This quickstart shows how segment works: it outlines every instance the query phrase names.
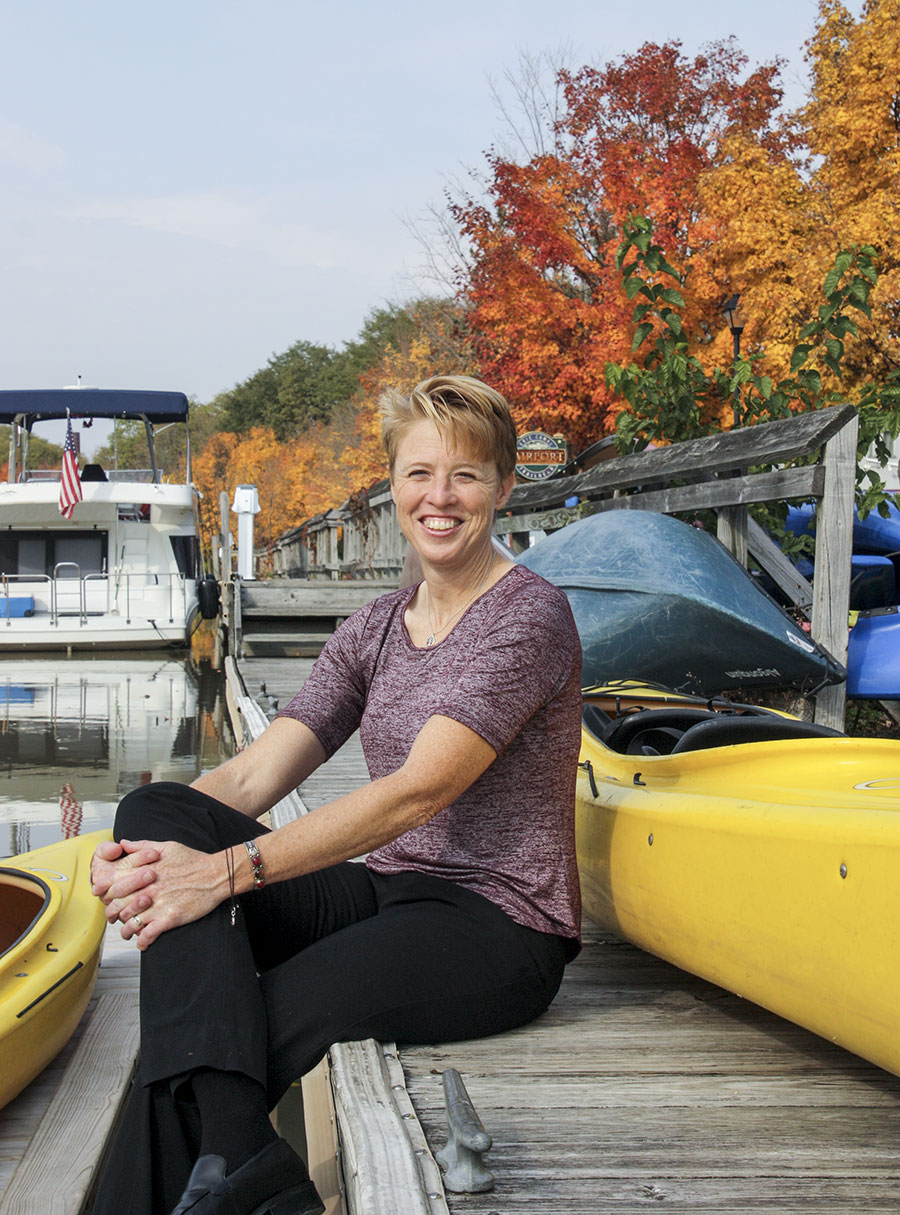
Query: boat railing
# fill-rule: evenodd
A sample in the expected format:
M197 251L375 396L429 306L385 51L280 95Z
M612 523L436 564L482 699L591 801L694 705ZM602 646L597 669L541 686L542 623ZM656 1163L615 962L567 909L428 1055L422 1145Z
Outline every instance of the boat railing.
M85 591L80 564L71 561L57 562L53 569L51 584L51 624L56 625L60 615L78 615L80 624L86 623L87 615L85 600ZM64 593L73 591L77 594L78 612L60 610L60 582L64 583ZM74 570L75 574L60 578L60 571L70 569Z
M139 483L146 484L153 484L154 478L153 469L104 469L107 482ZM61 469L35 469L23 470L19 475L20 483L37 482L59 482L61 478ZM156 471L158 478L161 482L165 471L160 469ZM85 480L86 485L92 483Z
M0 619L6 627L12 627L13 621L24 616L49 614L51 626L58 626L60 618L77 619L79 627L86 625L89 617L112 615L124 616L127 625L134 619L166 619L170 625L176 622L176 609L180 608L182 620L188 615L188 579L180 572L125 571L117 568L109 572L82 573L77 562L59 562L50 575L28 574L0 574ZM32 601L28 611L14 611L15 600L19 595Z
M168 611L168 623L174 623L176 602L180 595L183 616L187 614L187 580L182 573L158 573L147 571L133 573L115 569L109 577L113 582L112 610L117 608L121 615L123 607L126 623L131 624L132 616L138 614L136 606L139 602L143 610L139 613L142 618L148 618L149 614L146 609L154 603L163 602L163 612ZM94 577L107 577L107 575L95 575Z

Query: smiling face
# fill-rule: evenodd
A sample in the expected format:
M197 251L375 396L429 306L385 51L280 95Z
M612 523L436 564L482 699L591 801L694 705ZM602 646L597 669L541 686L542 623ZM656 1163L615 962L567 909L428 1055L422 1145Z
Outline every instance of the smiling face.
M445 446L445 438L432 421L423 419L408 425L399 441L391 479L392 490L401 529L425 566L439 566L447 570L463 569L470 561L482 559L489 548L494 510L506 502L514 482L514 474L502 482L494 463L468 449Z

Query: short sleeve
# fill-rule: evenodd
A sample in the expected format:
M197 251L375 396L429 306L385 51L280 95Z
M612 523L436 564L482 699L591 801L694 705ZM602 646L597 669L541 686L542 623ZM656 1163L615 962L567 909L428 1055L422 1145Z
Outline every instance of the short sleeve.
M360 634L365 631L358 613L343 623L327 641L300 691L278 715L301 721L316 734L328 757L334 754L358 727L365 703L366 689L365 674L360 658Z

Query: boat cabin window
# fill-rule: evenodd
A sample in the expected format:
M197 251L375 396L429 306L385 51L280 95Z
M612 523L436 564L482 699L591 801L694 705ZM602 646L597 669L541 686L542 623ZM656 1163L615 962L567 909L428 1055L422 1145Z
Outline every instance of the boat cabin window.
M198 538L193 535L177 535L169 537L179 572L187 579L197 579L199 575L200 563Z
M107 571L107 533L100 531L33 532L21 531L0 532L0 574L26 576L52 575L55 566L63 562L74 562L80 569L81 575L103 573ZM59 570L59 578L73 578L77 576L75 568L70 565Z

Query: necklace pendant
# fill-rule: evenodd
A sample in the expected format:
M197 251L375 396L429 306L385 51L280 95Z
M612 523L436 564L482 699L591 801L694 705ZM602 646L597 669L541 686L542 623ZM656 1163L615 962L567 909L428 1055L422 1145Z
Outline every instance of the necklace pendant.
M434 645L435 639L434 633L431 633L427 638L425 643L426 647L430 647Z

